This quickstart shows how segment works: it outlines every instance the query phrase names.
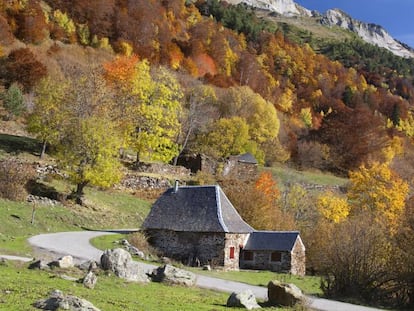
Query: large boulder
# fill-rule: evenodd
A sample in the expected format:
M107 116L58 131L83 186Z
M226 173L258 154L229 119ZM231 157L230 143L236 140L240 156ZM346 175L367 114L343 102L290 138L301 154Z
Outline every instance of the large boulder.
M196 282L196 276L194 273L181 269L180 269L168 264L154 269L150 276L153 281L158 282L162 282L170 284L182 285L187 286L194 286Z
M289 284L280 282L276 280L268 282L268 300L271 305L286 306L293 306L298 303L305 303L306 299L305 295L302 292L298 287L293 284Z
M40 300L34 303L33 306L39 309L55 311L56 310L61 310L82 311L101 311L87 300L79 298L75 296L69 295L65 295L59 290L55 290L51 292L50 297L46 299Z
M146 273L141 267L138 263L133 261L130 253L125 250L120 248L112 249L105 250L100 259L102 269L111 271L117 276L126 280L136 282L147 282L149 281L148 277Z
M244 308L248 310L257 309L257 308L261 308L258 304L256 300L256 298L251 290L246 290L244 291L239 293L233 292L228 299L226 305L229 307L235 307Z

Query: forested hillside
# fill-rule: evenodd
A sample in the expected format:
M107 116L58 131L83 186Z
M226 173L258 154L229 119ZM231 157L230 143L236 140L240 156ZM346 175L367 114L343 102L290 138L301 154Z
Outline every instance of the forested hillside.
M326 274L325 292L332 295L359 296L367 300L382 299L396 305L413 305L413 248L414 212L412 198L414 151L413 147L414 125L414 60L397 57L386 51L363 43L358 40L324 41L303 30L256 16L254 11L242 5L234 6L214 0L187 1L183 0L22 0L10 1L0 0L0 83L4 119L20 121L31 134L44 144L42 155L48 146L77 188L73 195L78 200L87 184L109 187L121 179L119 158L133 152L136 162L152 160L172 163L181 152L204 153L217 160L250 151L264 167L282 163L301 170L313 169L351 178L347 193L325 193L313 199L314 207L300 205L310 198L301 187L291 189L282 208L277 185L266 175L249 185L227 183L227 190L237 194L247 216L257 220L260 214L272 214L265 222L257 223L265 229L301 229L308 245L310 264L316 271ZM339 276L350 272L332 265L340 255L349 258L362 251L362 261L348 263L355 271L352 291ZM326 235L344 242L343 247L327 242ZM317 255L323 250L328 254L326 260ZM254 202L260 202L260 208L252 212ZM380 257L381 265L368 265ZM243 195L235 190L243 186L246 190ZM344 248L350 252L339 255Z

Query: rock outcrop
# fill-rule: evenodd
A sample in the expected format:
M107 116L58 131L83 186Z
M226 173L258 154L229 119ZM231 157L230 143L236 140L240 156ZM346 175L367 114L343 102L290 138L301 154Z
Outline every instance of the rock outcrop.
M367 23L354 19L344 12L338 9L331 9L321 16L321 23L328 26L337 26L354 32L366 42L384 48L401 57L414 57L414 50L395 40L382 26L370 23Z
M311 16L312 14L310 10L308 10L294 2L293 0L229 0L228 2L233 4L244 3L250 6L257 8L271 11L288 17L301 15L306 16Z

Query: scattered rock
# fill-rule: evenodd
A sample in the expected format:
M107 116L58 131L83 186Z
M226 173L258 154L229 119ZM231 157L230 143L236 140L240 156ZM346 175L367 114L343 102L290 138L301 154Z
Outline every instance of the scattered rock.
M35 302L33 306L39 309L55 311L60 310L83 311L101 311L88 301L71 295L65 295L59 290L55 290L51 292L51 293L49 298Z
M50 269L50 268L47 262L42 260L37 260L29 264L28 268L31 269L36 269L45 270Z
M306 300L305 296L299 288L293 284L282 283L276 280L268 282L268 300L271 305L292 306L298 303L304 303Z
M50 262L48 265L51 267L57 267L67 269L65 268L70 268L74 267L74 264L73 257L69 255L59 258L58 260Z
M203 268L203 270L207 271L211 271L212 270L210 265L204 265Z
M89 271L85 277L84 277L82 282L85 287L90 289L94 289L95 286L97 282L97 276L91 271Z
M245 308L248 310L256 309L261 308L257 303L256 298L251 290L246 290L244 291L239 293L233 292L228 299L226 305L229 307L238 307Z
M165 264L171 264L172 262L172 260L170 258L166 257L162 257L161 260L162 263Z
M170 184L168 179L163 179L152 177L145 176L141 176L134 174L126 174L120 184L121 188L134 189L166 189L170 187Z
M60 277L60 278L68 281L72 281L73 282L78 281L78 278L77 278L63 274L58 276Z
M98 269L98 264L97 262L93 260L90 260L88 261L83 262L80 264L76 266L81 270L86 271L94 271Z
M187 286L194 286L196 282L196 276L194 273L181 269L180 269L168 264L161 267L154 269L150 276L153 281L158 282L162 282L170 284L182 285Z
M138 263L132 261L131 254L126 251L126 250L118 248L111 250L109 249L104 252L101 257L101 268L104 270L108 270L113 272L117 276L121 278L125 279L129 281L140 282L148 282L149 280L147 275L139 265Z
M123 240L119 240L121 241L119 242L121 245L128 246L130 245L129 241L125 239L121 239Z
M137 248L134 246L130 245L127 247L127 251L131 254L136 256L142 259L146 258L145 257L145 254Z
M29 194L27 197L27 202L42 205L55 206L59 204L60 204L60 202L56 200L51 199L47 197L32 195L34 194Z

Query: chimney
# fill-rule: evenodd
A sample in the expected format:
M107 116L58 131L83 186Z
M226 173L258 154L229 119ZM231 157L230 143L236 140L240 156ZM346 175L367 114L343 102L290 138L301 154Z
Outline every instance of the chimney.
M179 185L179 181L177 180L175 180L174 187L174 191L172 192L177 193L178 191Z

